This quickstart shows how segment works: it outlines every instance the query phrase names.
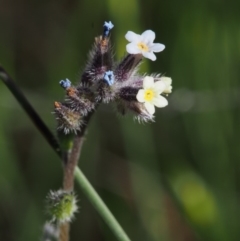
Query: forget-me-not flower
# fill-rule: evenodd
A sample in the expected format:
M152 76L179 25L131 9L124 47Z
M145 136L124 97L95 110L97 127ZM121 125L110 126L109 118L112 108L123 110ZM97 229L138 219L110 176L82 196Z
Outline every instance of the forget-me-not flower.
M156 57L154 53L152 52L160 52L164 50L165 49L165 45L158 43L153 43L153 42L155 38L155 33L151 30L147 30L140 35L135 33L129 30L125 36L125 38L132 43L127 44L126 49L129 54L141 54L146 58L148 58L155 62L156 58Z
M153 115L155 112L155 106L160 108L164 107L168 105L168 101L163 96L159 95L162 94L166 88L166 86L163 81L160 81L154 82L154 78L149 76L146 76L143 80L143 89L140 89L138 92L136 97L139 102L144 103L144 105L149 114Z

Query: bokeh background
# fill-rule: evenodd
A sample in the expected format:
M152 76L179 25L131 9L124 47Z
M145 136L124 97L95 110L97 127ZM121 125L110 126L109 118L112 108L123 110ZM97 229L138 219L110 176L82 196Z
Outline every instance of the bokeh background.
M0 62L11 75L48 126L55 133L56 126L52 113L54 100L63 100L64 92L57 82L68 77L73 83L78 81L95 36L101 34L103 22L111 20L115 26L112 32L112 39L116 52L116 59L120 59L125 53L126 42L124 35L129 30L140 33L149 28L156 32L156 41L166 45L166 49L157 55L157 61L146 60L139 70L143 73L159 72L173 78L173 92L169 97L169 107L157 110L155 123L142 125L133 120L132 116L118 117L111 106L102 106L91 121L79 165L126 231L132 240L157 241L194 241L198 240L215 241L240 241L240 235L240 95L240 13L240 2L232 0L172 0L168 1L154 0L101 0L60 0L39 1L23 0L0 0ZM42 227L46 219L44 208L45 197L49 191L59 189L62 184L62 169L59 159L34 126L4 84L0 81L0 241L14 241L41 240ZM72 226L71 233L71 241L84 240L92 241L116 240L108 228L76 185L80 209Z

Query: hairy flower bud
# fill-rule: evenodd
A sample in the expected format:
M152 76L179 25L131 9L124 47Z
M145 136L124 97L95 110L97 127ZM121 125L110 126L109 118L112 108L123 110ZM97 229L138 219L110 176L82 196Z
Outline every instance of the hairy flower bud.
M59 102L55 102L54 104L55 108L54 114L55 114L57 122L58 122L58 129L62 129L67 135L70 132L75 132L79 131L82 123L82 117L80 113L72 110L68 107Z
M73 219L74 215L78 209L77 205L77 201L75 196L72 192L62 191L64 190L59 190L57 191L50 191L50 192L47 197L47 212L50 217L50 221L56 223L62 223L69 222Z
M109 23L105 22L103 36L96 37L95 39L95 43L91 52L90 53L88 63L86 68L83 74L82 75L81 80L83 84L92 85L99 80L102 79L105 72L112 68L113 64L113 59L110 41L109 35L109 31L113 28L113 25L110 21Z
M122 99L117 101L117 110L121 115L125 115L126 113L130 111L134 116L134 119L136 119L140 122L145 122L154 121L154 116L148 113L146 109L143 104L138 102L139 101L126 101Z
M136 96L138 92L139 88L135 88L128 86L130 87L125 87L121 88L118 94L120 98L121 98L126 101L137 101Z
M114 72L115 77L117 81L122 82L127 81L130 77L136 73L137 69L137 68L141 62L142 58L142 55L138 54L135 55L127 54L117 66Z
M83 87L81 86L77 87L73 87L73 86L67 89L66 88L67 97L66 101L68 105L69 109L70 107L72 111L82 113L80 114L84 116L86 115L91 111L93 110L95 106L94 99L94 95L92 91L87 87Z

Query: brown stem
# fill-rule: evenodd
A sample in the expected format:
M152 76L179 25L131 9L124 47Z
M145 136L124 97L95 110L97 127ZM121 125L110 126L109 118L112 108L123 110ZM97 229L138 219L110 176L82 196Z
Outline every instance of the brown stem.
M84 136L80 135L76 135L74 138L73 142L73 146L71 151L69 155L68 154L68 159L66 163L64 163L64 170L63 185L63 189L66 191L70 191L70 192L74 190L74 171L76 166L77 166L81 151L82 145L84 140ZM60 233L59 240L62 241L69 241L69 233L70 227L69 223L65 223L60 225Z
M69 239L69 230L70 228L69 223L63 223L65 224L61 224L59 228L60 228L59 236L59 240L62 241L68 241Z
M68 156L67 161L62 165L64 165L63 170L64 175L63 180L63 189L66 191L70 191L70 192L74 190L74 171L76 166L77 166L81 151L82 145L84 140L84 136L82 135L77 135L74 137L72 149L69 155ZM61 241L69 241L69 235L70 227L69 223L63 223L65 224L61 224L59 228L60 228L59 239Z
M67 191L73 191L74 187L74 172L75 168L77 165L79 158L84 138L83 136L75 136L71 153L70 153L68 161L64 164L64 176L63 185L63 189Z
M76 165L77 167L78 161L80 156L83 143L85 138L84 137L86 130L88 124L94 111L93 111L86 116L84 121L85 125L82 128L80 132L74 137L73 144L71 151L68 155L66 160L63 164L63 171L64 175L63 180L63 189L66 191L70 191L70 192L74 190L74 172ZM60 225L60 233L59 240L62 241L69 241L69 235L70 227L69 223L65 223Z

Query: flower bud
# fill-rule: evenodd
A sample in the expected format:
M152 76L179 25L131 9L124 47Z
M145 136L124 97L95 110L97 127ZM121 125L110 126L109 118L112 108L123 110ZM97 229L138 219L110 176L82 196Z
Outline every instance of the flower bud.
M48 214L50 217L50 221L56 223L62 223L69 222L73 219L74 215L78 209L77 205L77 201L75 196L72 192L62 191L64 190L60 190L56 191L50 191L49 195L47 197L47 210Z
M67 93L67 97L66 102L67 102L69 109L70 107L72 111L82 113L80 114L84 116L86 115L91 111L93 110L95 106L94 99L94 95L89 88L85 87L76 87L78 88L71 86L73 87L69 87L66 91Z
M135 119L136 119L140 122L145 122L154 121L154 116L148 113L148 112L142 103L141 103L137 101L127 101L123 99L118 99L117 107L117 111L122 115L124 115L129 111L133 113Z
M103 36L96 37L95 39L95 43L93 48L89 55L89 58L87 66L81 78L82 83L90 86L94 84L96 82L103 78L104 73L110 69L112 69L113 63L113 58L110 41L109 36L109 32L113 27L113 25L110 21L109 23L105 22L104 25L104 31Z
M59 102L55 102L54 104L55 108L54 114L55 114L57 122L58 122L58 129L62 129L66 135L67 134L70 132L74 132L75 133L80 130L80 129L82 122L82 118L81 114L70 109L70 108Z
M117 81L122 82L126 81L137 72L137 68L141 62L142 60L142 56L143 55L139 54L134 55L128 54L123 59L117 66L114 72L115 78Z
M137 101L136 96L138 92L139 88L135 88L128 86L130 87L125 87L121 88L118 95L119 95L119 97L127 101Z

